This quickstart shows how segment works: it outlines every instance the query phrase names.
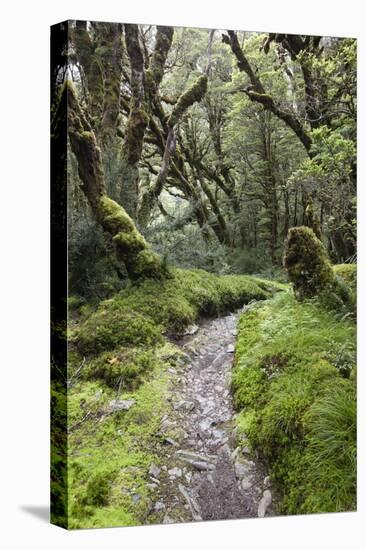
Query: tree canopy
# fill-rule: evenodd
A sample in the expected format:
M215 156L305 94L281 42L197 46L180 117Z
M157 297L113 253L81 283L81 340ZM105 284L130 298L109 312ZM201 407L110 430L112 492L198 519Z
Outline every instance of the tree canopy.
M217 272L257 272L281 266L284 239L292 226L317 224L318 235L334 262L353 261L356 253L356 41L352 39L126 24L75 21L70 24L68 55L61 57L58 68L59 82L67 78L72 81L74 104L84 122L82 131L98 151L98 166L89 162L84 172L71 124L69 134L72 157L69 163L71 262L80 271L80 257L85 246L94 251L82 277L98 281L97 266L101 261L103 272L123 280L128 253L124 253L124 262L110 259L110 240L100 233L100 223L88 191L91 172L102 174L104 194L122 208L164 261L184 267L199 266Z

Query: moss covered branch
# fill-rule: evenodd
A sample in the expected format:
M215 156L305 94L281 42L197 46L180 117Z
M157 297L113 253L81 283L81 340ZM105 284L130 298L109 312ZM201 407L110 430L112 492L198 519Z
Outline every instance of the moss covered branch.
M205 95L207 90L207 75L201 75L186 91L181 94L170 115L167 122L168 130L162 161L159 173L156 179L147 191L142 195L138 210L138 217L141 224L146 224L149 218L152 209L157 199L161 193L170 167L170 160L176 149L176 138L174 128L188 108L197 102L201 101Z
M156 94L159 86L163 78L165 65L168 54L172 44L174 30L172 27L164 26L157 26L157 30L154 49L150 62L150 65L145 74L145 85L151 101Z
M176 125L188 108L197 102L198 104L203 98L207 90L207 81L208 83L207 75L201 75L192 85L192 86L182 93L173 109L171 114L168 120L168 125L171 129Z
M143 237L137 230L135 224L126 212L119 204L107 197L101 155L95 136L83 114L77 99L75 91L70 83L66 83L63 94L67 94L68 116L68 131L72 150L78 160L78 168L83 190L91 207L93 214L104 230L110 235L115 246L118 259L124 262L129 276L133 280L149 277L156 278L166 277L168 273L160 257L153 252Z
M102 119L101 125L102 127L102 135L103 141L107 141L111 134L115 129L117 123L120 107L120 89L122 69L122 28L121 24L115 23L98 23L98 27L100 35L100 45L96 52L100 55L102 62L104 77L104 95Z
M86 21L77 21L72 33L72 40L74 45L77 58L83 70L87 88L90 112L91 116L99 121L102 115L102 111L104 91L102 67L95 53L97 45L92 39L88 31Z

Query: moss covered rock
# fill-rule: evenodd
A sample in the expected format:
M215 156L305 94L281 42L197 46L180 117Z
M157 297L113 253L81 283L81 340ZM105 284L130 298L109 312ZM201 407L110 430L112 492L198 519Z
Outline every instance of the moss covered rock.
M324 246L309 227L301 226L290 229L285 243L284 266L287 271L290 280L293 284L296 296L300 299L314 297L331 285L334 279L333 270Z
M356 292L357 286L357 264L338 264L333 266L333 270L336 275L340 278L350 287L353 292Z
M254 299L259 300L268 298L274 290L281 289L280 285L247 276L219 276L200 270L173 270L170 278L156 280L152 277L143 280L123 290L112 299L102 301L97 309L82 323L77 336L78 345L83 354L97 354L103 351L114 350L120 347L153 346L161 342L163 333L179 334L200 315L217 315L240 306ZM153 273L155 264L154 255L149 261L149 250L143 250L137 255L136 270L141 260L141 269L147 270L149 264Z
M323 244L316 236L312 229L304 226L290 228L287 238L285 242L284 265L294 289L295 295L299 300L310 298L319 297L324 305L333 309L353 308L353 302L351 292L347 286L334 272L326 250Z

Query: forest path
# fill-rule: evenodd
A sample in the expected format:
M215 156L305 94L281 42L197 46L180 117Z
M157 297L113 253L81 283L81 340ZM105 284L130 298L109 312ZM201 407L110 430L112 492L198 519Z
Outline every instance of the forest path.
M187 364L169 369L171 377L171 411L162 418L160 433L165 436L166 452L163 457L163 466L159 468L153 464L150 468L151 486L156 485L155 511L164 523L187 521L230 519L270 515L273 511L271 504L272 497L268 479L261 464L245 445L245 436L241 435L240 448L234 429L234 413L230 388L230 376L234 355L238 318L246 308L224 317L204 321L201 325L189 328L191 333L180 339L179 344L185 354Z

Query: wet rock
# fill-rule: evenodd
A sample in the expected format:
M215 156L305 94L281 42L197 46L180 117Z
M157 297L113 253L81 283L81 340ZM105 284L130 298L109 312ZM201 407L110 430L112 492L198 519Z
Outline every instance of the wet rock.
M264 488L265 487L270 487L271 485L271 481L270 476L266 476L263 481Z
M200 471L205 471L212 470L214 469L214 465L210 463L201 461L192 461L191 463L193 467Z
M163 510L165 510L165 504L162 502L156 502L154 506L154 510L155 512L159 512Z
M109 402L109 411L111 412L115 412L123 410L129 410L135 403L135 399L130 399L132 400L113 400Z
M211 365L212 369L210 372L214 372L214 369L223 362L226 355L226 351L225 350L221 350Z
M245 491L251 488L253 484L252 481L248 478L244 478L241 483L241 486L244 491Z
M236 447L234 451L231 454L231 458L234 462L235 461L240 451L240 448L238 447Z
M153 477L154 478L158 478L160 474L161 471L159 467L153 463L150 466L149 471L149 475Z
M177 456L183 460L190 461L190 462L194 461L211 462L215 460L216 459L216 455L203 455L186 450L181 449L176 452Z
M180 411L180 410L191 411L195 408L195 403L191 401L186 401L182 400L174 404L174 409Z
M164 439L164 443L166 443L172 446L178 446L178 443L173 439L169 437L165 437Z
M264 517L268 508L270 505L272 501L272 495L270 490L266 489L263 493L263 495L259 503L258 507L258 511L257 513L258 517Z
M235 473L238 478L241 479L247 476L250 470L250 465L248 461L242 462L244 461L237 460L235 463Z
M182 470L180 468L176 467L173 468L168 470L168 474L172 477L181 477L182 475Z
M185 478L188 483L189 485L192 479L192 474L191 472L187 472L185 475Z
M174 519L172 519L167 513L164 517L164 518L162 522L164 524L173 524L175 523Z
M193 335L197 333L199 329L199 328L196 324L192 324L194 325L189 326L184 333L184 335Z
M189 507L191 511L193 520L198 521L202 520L202 518L200 508L197 501L193 498L193 496L189 494L186 488L181 484L179 484L179 490L183 496L186 500Z
M172 421L167 418L165 418L161 421L160 426L160 432L163 433L167 432L167 431L176 426L176 423Z

